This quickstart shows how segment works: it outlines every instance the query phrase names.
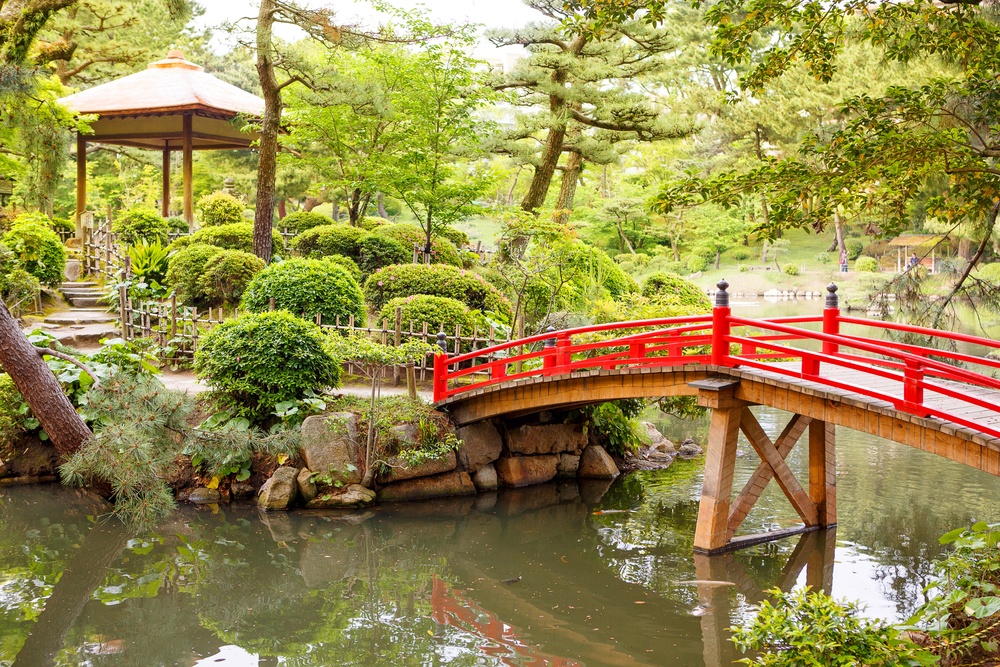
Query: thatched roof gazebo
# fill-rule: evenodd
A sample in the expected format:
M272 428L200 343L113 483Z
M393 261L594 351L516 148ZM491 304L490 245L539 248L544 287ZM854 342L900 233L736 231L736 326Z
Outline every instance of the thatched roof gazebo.
M61 103L77 113L98 115L98 119L91 124L92 134L77 136L77 224L79 233L80 218L86 209L86 148L88 142L161 150L163 158L162 215L169 216L171 151L181 151L183 156L183 216L190 226L193 221L193 150L238 149L249 147L256 137L243 132L233 120L239 117L261 117L265 105L262 99L206 73L202 67L186 60L182 52L171 49L166 59L150 63L147 69L61 99Z

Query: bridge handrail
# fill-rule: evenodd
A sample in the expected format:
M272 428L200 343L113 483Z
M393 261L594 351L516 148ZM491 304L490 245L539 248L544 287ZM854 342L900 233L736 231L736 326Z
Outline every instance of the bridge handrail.
M1000 342L988 338L955 332L939 330L906 324L846 316L841 316L837 319L842 323L876 327L946 339L962 342L981 345L995 349L1000 349Z

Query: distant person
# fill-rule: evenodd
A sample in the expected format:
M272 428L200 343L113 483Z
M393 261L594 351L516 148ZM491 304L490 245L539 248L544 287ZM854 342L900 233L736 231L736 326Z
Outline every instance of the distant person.
M848 254L846 249L841 251L840 256L840 269L842 273L846 273L848 270Z
M907 269L910 269L918 265L920 261L914 252L909 259Z

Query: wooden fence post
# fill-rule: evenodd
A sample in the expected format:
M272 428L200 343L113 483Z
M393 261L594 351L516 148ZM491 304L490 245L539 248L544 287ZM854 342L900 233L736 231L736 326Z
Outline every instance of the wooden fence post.
M170 336L171 340L176 339L177 327L177 319L176 312L177 304L176 293L172 292L170 299L170 314L171 318L170 331Z
M401 341L402 308L398 306L395 308L394 329L394 346L397 348L401 346ZM400 370L398 366L395 366L393 370L394 387L400 385ZM406 370L407 376L407 381L409 381L410 369Z
M130 340L128 332L128 328L126 319L127 307L127 287L123 284L119 284L119 313L121 324L121 334L124 340Z

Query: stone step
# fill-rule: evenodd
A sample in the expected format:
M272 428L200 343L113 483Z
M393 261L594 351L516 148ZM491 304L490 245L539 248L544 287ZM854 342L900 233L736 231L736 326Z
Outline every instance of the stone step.
M83 308L85 309L94 308L100 305L100 301L103 295L101 296L89 296L67 297L67 299L74 308Z
M81 309L83 308L57 312L50 315L44 318L43 323L62 326L94 324L114 322L117 319L115 315L100 309Z
M88 298L101 298L106 295L100 291L84 291L63 291L62 294L65 299Z
M39 329L49 334L62 344L76 348L93 348L98 347L102 339L119 337L120 333L117 328L106 323L75 325L52 325L56 328L43 326L26 328L24 333Z
M92 288L98 287L98 284L95 282L84 282L66 281L61 284L60 289Z

